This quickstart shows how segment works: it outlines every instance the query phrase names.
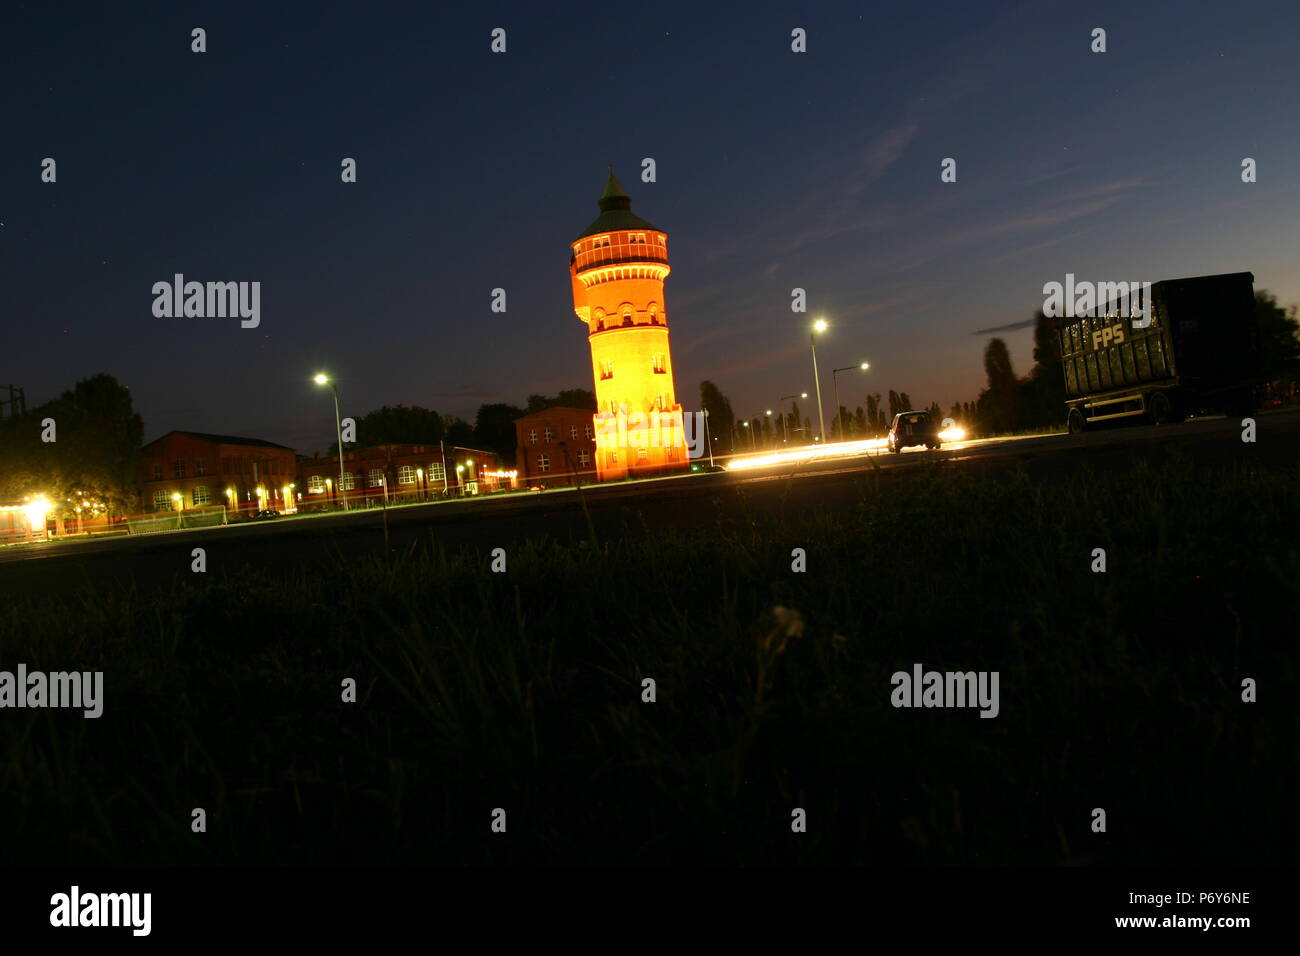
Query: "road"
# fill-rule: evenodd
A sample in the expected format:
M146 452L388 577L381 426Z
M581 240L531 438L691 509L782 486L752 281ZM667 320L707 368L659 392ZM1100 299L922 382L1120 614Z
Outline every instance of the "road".
M587 514L599 537L641 532L642 527L687 528L715 522L721 514L736 515L789 502L831 508L856 501L868 480L883 493L923 463L936 461L979 471L1020 465L1042 481L1090 468L1122 467L1134 458L1176 446L1192 466L1245 459L1276 467L1294 467L1300 460L1300 409L1259 415L1257 442L1242 443L1240 422L1217 418L1166 426L1138 426L1070 436L1062 434L955 442L937 451L910 448L899 454L825 456L811 461L586 487L580 492L570 488L404 506L387 510L388 547L399 550L433 539L444 547L475 546L486 550L530 538L582 539L589 535ZM306 516L152 535L62 541L0 548L0 577L8 586L47 585L58 578L109 577L146 586L168 580L179 570L188 571L192 548L204 547L210 569L247 564L269 569L298 568L347 555L383 552L385 516L381 508L351 513Z

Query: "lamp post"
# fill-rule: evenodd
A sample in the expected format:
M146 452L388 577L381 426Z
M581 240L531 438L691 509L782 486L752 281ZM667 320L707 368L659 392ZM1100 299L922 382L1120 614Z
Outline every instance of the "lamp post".
M748 433L751 439L751 451L755 451L756 447L754 441L753 430L750 426L750 422L747 420L741 423L743 427L749 430Z
M765 413L769 420L772 415L773 415L773 411L771 409L767 409ZM769 425L764 427L770 427L770 422Z
M341 422L337 384L323 373L319 373L313 378L317 385L329 385L333 394L336 417L336 430L338 445L339 480L338 493L343 502L344 511L348 510L348 503L345 495L344 468L344 450L341 431Z
M788 429L787 425L788 415L783 411L782 419L783 423L783 441L788 441ZM780 401L784 402L787 399L792 400L797 397L807 399L807 392L802 392L797 396L793 394L785 396L781 396Z
M853 366L835 369L833 369L833 385L836 404L835 421L839 423L840 438L843 439L843 422L840 416L840 403L836 377L839 371L851 370L857 368L864 371L869 368L869 364L864 361L857 366Z
M810 340L814 372L814 382L817 399L819 418L819 440L825 441L826 435L822 402L820 390L818 367L815 349L815 333L824 332L829 324L823 319L818 318L815 322L810 333Z
M706 444L708 448L710 464L710 469L714 468L714 459L710 434L709 417L709 412L706 407L704 414L706 437Z

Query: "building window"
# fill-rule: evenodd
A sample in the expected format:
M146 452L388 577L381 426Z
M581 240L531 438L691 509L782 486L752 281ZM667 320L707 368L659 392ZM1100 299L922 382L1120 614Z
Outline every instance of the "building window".
M172 506L169 493L165 490L156 490L153 495L153 506L155 511L172 510Z
M163 477L163 467L161 463L156 462L152 464L152 476L153 480L161 480Z
M589 466L591 463L591 455L589 451L585 450L578 451L578 464L582 466Z
M600 376L601 380L608 380L613 378L614 373L612 360L605 359L600 362Z
M208 486L197 486L192 489L192 501L194 505L204 505L210 503L210 494Z
M179 478L184 478L186 469L184 460L179 459L174 461L173 472L174 470L174 477Z
M652 368L654 373L659 374L666 374L666 366L664 354L655 354L652 358Z
M415 467L408 465L403 465L398 468L397 479L399 485L414 485L416 481Z
M531 444L537 444L537 429L530 429L529 434L529 439Z
M589 440L593 438L593 425L590 423L585 423L585 438Z
M618 455L617 451L610 450L608 454L607 460L610 465L614 465L618 464Z
M444 481L444 469L441 462L434 462L429 465L428 475L431 481Z
M309 493L320 493L324 491L324 478L320 475L313 475L309 477L308 486Z
M544 431L544 439L545 443L551 443L554 437L554 433L551 427L547 426Z
M570 428L570 435L571 439L576 440L578 437L578 429L576 425L572 425Z
M623 326L629 326L633 325L633 319L632 315L630 311L624 311L623 316Z
M537 463L539 472L548 472L550 469L550 459L548 455L542 454L537 456Z
M383 472L379 469L371 469L368 473L368 487L375 488L380 487L383 482Z
M667 395L662 393L656 396L656 408L663 411L667 406Z
M644 448L639 448L637 451L637 462L640 463L648 460L648 450Z
M206 473L205 459L196 459L195 466L195 474L198 476L204 476Z
M356 483L356 476L352 473L344 472L340 478L340 489L344 491L351 491L355 489Z

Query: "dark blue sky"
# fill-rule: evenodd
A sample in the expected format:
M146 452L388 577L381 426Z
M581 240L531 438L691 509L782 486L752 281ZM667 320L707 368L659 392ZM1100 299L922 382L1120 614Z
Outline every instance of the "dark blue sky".
M714 379L744 415L811 385L806 323L816 313L833 323L819 349L829 416L829 368L871 361L872 372L840 379L843 401L859 405L866 391L907 390L917 404L973 399L983 380L981 330L1029 319L1051 279L1150 280L1247 269L1287 303L1300 299L1296 238L1300 207L1300 4L1280 3L966 3L523 4L9 4L0 43L5 99L0 167L0 267L4 288L0 383L23 384L33 405L102 370L130 385L150 439L174 427L251 435L313 451L333 441L332 405L309 377L323 367L339 377L347 415L400 401L470 418L479 404L592 383L584 328L571 311L567 244L594 216L608 161L614 163L638 213L668 233L673 267L666 294L680 401L694 407L701 379ZM262 282L262 326L246 331L235 319L154 318L150 286L179 272L191 279ZM1019 373L1029 371L1030 331L1006 332ZM790 313L790 288L808 289L809 317ZM189 52L192 27L208 29L208 53ZM358 159L358 183L340 183L342 157ZM507 29L508 53L489 53L490 30ZM808 30L808 53L790 53L790 30ZM1241 184L1240 160L1257 159L1259 182ZM39 182L43 157L58 160L58 183ZM1108 53L1089 52L1091 29L1107 29ZM958 182L940 183L940 160L956 157ZM492 288L507 289L508 313L489 311ZM657 160L657 183L638 181L644 156Z

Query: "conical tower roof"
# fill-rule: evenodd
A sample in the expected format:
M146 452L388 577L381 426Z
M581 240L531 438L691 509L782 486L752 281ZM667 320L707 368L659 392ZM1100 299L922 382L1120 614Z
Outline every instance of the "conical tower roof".
M615 177L611 163L606 186L598 203L601 213L587 228L575 238L579 239L587 236L616 230L639 229L652 230L656 228L631 212L631 199L623 190Z

